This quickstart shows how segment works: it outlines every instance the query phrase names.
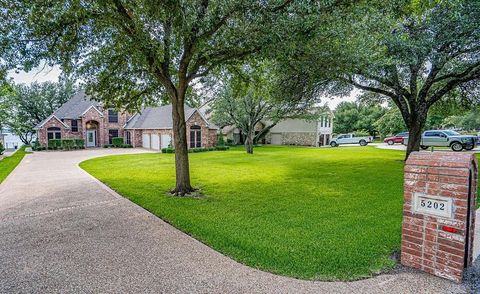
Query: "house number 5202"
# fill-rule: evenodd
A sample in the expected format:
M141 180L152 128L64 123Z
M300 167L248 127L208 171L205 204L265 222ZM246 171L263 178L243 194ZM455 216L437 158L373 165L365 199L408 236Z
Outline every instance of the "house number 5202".
M440 203L437 201L433 200L429 200L421 199L421 201L420 206L425 208L439 210L444 211L445 209L445 203Z

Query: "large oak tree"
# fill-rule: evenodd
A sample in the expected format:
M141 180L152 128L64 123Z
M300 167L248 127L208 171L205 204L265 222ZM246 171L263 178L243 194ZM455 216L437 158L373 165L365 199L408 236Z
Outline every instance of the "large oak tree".
M344 93L353 86L373 94L378 98L390 100L399 110L410 135L406 157L413 151L419 150L422 131L425 126L428 112L433 106L454 96L474 100L479 97L480 63L480 1L429 1L430 5L418 6L418 1L405 1L399 0L361 5L329 15L324 15L319 19L320 29L311 31L308 43L299 48L289 63L301 73L296 77L308 80L305 84L313 88L317 86L330 93Z
M218 67L267 50L282 40L282 32L293 17L291 0L244 1L240 0L217 1L209 0L154 1L148 0L129 1L121 0L101 0L97 1L75 0L13 0L1 1L0 43L2 60L11 65L16 65L27 70L45 60L52 64L61 64L63 71L74 73L88 85L87 90L101 100L119 108L140 109L143 104L157 98L161 95L167 96L172 105L176 168L176 186L172 193L183 195L193 191L190 181L184 109L185 96L192 82L207 75Z

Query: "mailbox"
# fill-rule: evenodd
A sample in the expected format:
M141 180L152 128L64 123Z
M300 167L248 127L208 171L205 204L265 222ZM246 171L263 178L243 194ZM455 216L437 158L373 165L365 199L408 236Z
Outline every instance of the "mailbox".
M406 266L416 268L425 272L458 282L462 282L464 270L472 263L472 255L474 231L477 183L477 160L473 153L436 152L413 152L405 164L404 189L404 197L401 254L401 263Z

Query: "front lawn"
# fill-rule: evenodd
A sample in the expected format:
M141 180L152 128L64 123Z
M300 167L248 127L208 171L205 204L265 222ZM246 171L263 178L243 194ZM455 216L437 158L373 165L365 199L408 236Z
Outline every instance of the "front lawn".
M81 163L81 167L129 199L201 241L238 261L253 267L288 276L319 280L350 280L368 276L393 267L396 262L390 257L400 248L400 240L402 213L403 152L376 149L371 147L331 148L259 147L252 157L238 147L226 152L190 153L192 181L206 195L204 199L181 198L167 196L166 191L174 186L174 154L150 154L111 156L89 160Z
M12 155L1 160L0 161L0 183L4 181L6 177L10 174L21 161L25 155L25 147L21 147L21 149L20 149Z

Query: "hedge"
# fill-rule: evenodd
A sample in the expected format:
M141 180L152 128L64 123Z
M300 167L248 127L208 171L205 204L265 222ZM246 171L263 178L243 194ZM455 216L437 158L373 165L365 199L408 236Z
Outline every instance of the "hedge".
M112 145L115 147L122 147L123 144L124 146L124 139L121 137L114 137L112 138L112 142L111 146Z

